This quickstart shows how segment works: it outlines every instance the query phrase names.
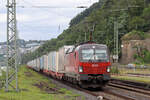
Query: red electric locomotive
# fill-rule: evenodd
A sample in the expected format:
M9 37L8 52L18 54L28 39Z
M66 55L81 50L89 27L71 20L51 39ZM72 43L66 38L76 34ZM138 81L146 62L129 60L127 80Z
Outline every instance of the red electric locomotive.
M109 58L109 54L108 47L105 45L88 42L86 43L84 43L72 48L68 49L65 56L65 73L63 78L66 80L77 83L81 86L85 88L91 87L95 88L100 87L102 87L107 84L110 79L110 68L111 64Z

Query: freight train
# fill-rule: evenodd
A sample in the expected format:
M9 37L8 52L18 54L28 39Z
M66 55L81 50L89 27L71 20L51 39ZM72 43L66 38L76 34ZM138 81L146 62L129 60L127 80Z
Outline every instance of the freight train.
M68 81L74 84L78 84L80 86L84 88L93 88L102 87L106 85L109 82L110 78L110 67L111 65L109 57L109 51L107 46L102 44L98 44L90 42L86 42L88 43L83 43L79 45L73 46L74 45L68 46L64 46L58 49L60 50L56 51L53 51L47 54L48 55L43 55L42 57L35 59L27 63L28 67L41 72L45 74L49 75L60 80L63 80Z

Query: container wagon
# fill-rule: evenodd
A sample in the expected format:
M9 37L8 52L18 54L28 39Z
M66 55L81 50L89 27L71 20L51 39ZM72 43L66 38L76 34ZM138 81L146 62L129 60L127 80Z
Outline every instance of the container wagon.
M74 46L64 46L57 51L53 51L48 54L29 62L28 61L28 66L35 70L40 71L41 71L45 74L61 80L64 80L72 82L72 83L80 85L80 86L85 88L92 87L96 88L97 87L102 87L106 85L109 82L110 78L110 67L111 65L109 57L109 51L107 46L102 44L98 44L90 42L89 42Z

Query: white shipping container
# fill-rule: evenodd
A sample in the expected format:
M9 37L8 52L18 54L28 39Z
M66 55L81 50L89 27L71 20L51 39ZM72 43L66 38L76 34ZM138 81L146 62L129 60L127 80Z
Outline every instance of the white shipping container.
M28 66L32 67L32 61L30 61L29 63L28 61Z
M57 64L57 52L55 51L53 51L49 53L48 56L48 69L51 71L56 72Z
M44 64L44 56L40 57L40 69L43 70Z
M64 46L59 49L58 54L58 61L57 72L62 73L64 73L65 69L64 64L65 66L65 55L67 50L69 49L73 49L75 47L72 45L68 46Z
M33 60L32 63L32 68L34 69L36 65L35 60Z
M36 61L37 67L36 65L36 70L39 71L40 69L40 58L37 58Z
M35 59L34 62L34 69L36 69L37 65L37 59Z
M44 70L47 70L48 66L48 56L46 55L44 55Z
M68 48L65 46L61 48L60 48L58 52L58 56L57 59L58 59L57 72L62 73L64 72L64 68L65 56L65 52L66 52Z
M33 60L29 62L28 64L31 68L33 66Z
M49 70L52 71L52 53L50 51L49 56L49 61L48 59L49 65Z
M48 55L48 67L49 65L48 70L54 71L52 72L64 73L64 68L65 70L64 66L65 60L65 54L66 52L69 48L73 48L75 46L62 46L64 47L60 48L58 52L54 51L50 52Z
M57 63L57 52L55 51L53 52L51 52L51 66L52 64L51 68L52 66L52 71L55 72L56 72L56 69L57 65L56 67Z
M33 60L29 62L28 61L27 65L32 68L34 68L34 60Z
M32 68L34 68L35 64L33 59L32 62Z
M47 58L47 65L46 69L49 70L50 70L50 59L49 61L50 57L49 58L50 55L48 53Z

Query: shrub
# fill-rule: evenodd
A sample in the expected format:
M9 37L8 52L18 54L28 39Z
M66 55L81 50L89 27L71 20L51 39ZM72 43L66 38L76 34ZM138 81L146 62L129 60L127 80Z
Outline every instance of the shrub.
M144 49L141 51L141 55L136 54L134 55L134 59L138 60L137 61L136 64L137 62L141 64L147 63L150 63L150 51L146 50L148 49Z
M143 32L134 30L132 31L131 32L127 34L122 37L122 40L144 40L146 36L144 35L147 35Z
M111 73L116 74L120 74L120 72L118 68L116 67L112 67L111 69Z

